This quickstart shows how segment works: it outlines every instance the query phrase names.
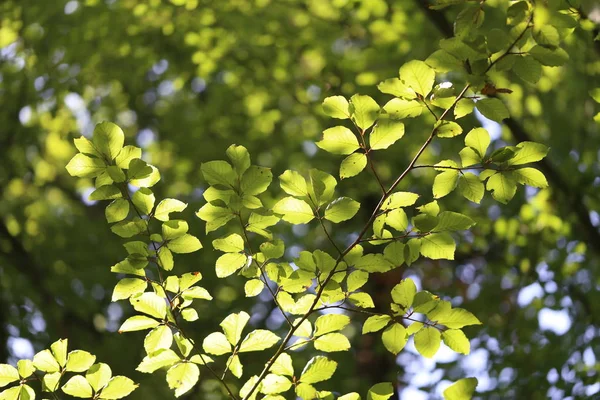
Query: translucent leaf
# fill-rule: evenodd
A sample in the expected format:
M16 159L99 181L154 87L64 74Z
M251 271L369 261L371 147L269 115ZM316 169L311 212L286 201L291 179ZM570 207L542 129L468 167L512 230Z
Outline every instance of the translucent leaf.
M380 109L379 105L369 96L356 94L351 97L349 110L351 114L352 118L356 125L364 131L372 126L378 116Z
M160 319L165 318L167 310L166 299L152 292L147 292L137 295L135 295L130 298L130 302L135 310L154 317Z
M258 351L266 349L271 347L277 343L281 339L277 335L267 330L258 329L251 332L245 337L241 344L239 348L239 352L243 352Z
M111 301L116 301L128 298L136 294L142 293L146 290L147 286L147 281L137 278L123 278L118 282L113 291Z
M120 168L124 169L128 169L130 164L131 160L136 159L140 159L142 156L142 152L140 148L133 146L128 145L124 147L119 153L115 160L116 165Z
M406 345L407 341L406 329L402 325L395 323L385 329L382 334L382 340L385 347L390 352L395 355L399 353Z
M516 192L516 182L512 176L510 172L498 172L493 175L487 180L486 188L490 191L492 191L492 195L494 199L500 202L505 204L513 198Z
M346 394L339 397L338 398L337 400L361 400L361 398L359 394L355 392L351 392L351 393Z
M42 381L42 386L44 391L54 392L58 389L60 380L62 376L62 372L55 372L53 373L47 373L43 376Z
M217 277L222 278L229 276L244 266L248 264L248 258L246 255L239 253L226 253L221 256L217 259L216 266L216 273Z
M465 326L472 325L480 325L481 323L478 318L473 315L472 313L464 309L459 308L455 308L447 312L437 318L437 323L444 325L451 329L459 329Z
M478 382L476 378L463 378L451 385L443 391L444 400L470 400L477 386Z
M356 306L362 308L373 308L375 307L373 301L371 297L368 293L362 292L356 292L349 295L348 298L349 301Z
M329 204L326 209L324 214L324 218L335 223L338 223L352 218L358 211L360 207L360 203L350 198L346 197L340 197Z
M406 98L409 99L413 99L417 97L414 91L406 86L400 79L396 78L390 78L378 84L377 88L378 88L380 92L393 95L393 96Z
M390 210L402 207L407 207L412 205L416 202L420 195L410 192L395 192L388 197L385 201L381 207L381 210Z
M464 147L459 153L460 159L461 157L461 162L463 167L467 167L478 164L482 161L482 157L478 153L477 151L470 147Z
M262 381L261 393L268 394L275 394L284 392L288 390L292 387L292 383L289 379L284 376L273 374L268 374Z
M221 185L230 187L234 187L235 183L235 173L231 165L225 161L218 160L216 161L212 161L201 164L201 170L204 177L207 182L211 185Z
M374 150L382 149L386 149L404 136L405 129L403 123L388 119L380 119L369 136L369 140L370 148Z
M181 311L181 315L183 319L189 322L192 322L198 320L199 318L198 312L195 309L191 308L186 308Z
M119 328L119 332L127 332L143 330L150 329L155 327L159 325L159 322L149 317L141 315L137 315L129 318L125 321L123 323Z
M394 98L385 104L383 108L385 112L390 118L394 119L398 119L413 118L419 116L422 112L424 108L423 104L416 100L406 100L398 98Z
M282 219L293 224L304 224L310 222L314 217L313 211L309 204L302 200L291 197L285 197L276 203L272 208L273 212L282 215Z
M231 355L228 360L227 363L228 367L232 374L238 378L242 377L243 371L243 366L240 361L239 356L235 355Z
M454 231L465 230L476 224L473 220L467 216L462 214L449 211L444 211L438 215L438 223L434 229L434 230L438 232L443 231Z
M122 169L116 166L110 166L108 167L107 167L106 171L110 177L114 182L120 183L125 182L126 178L126 176Z
M281 188L288 194L292 196L302 197L308 195L308 189L306 181L304 177L300 173L291 170L287 170L279 176L280 184ZM340 95L335 97L341 97Z
M150 189L146 188L141 188L132 195L132 201L134 205L139 212L144 215L148 215L152 211L155 202L155 198L154 194Z
M403 209L399 208L390 211L386 213L385 218L385 223L389 226L400 232L405 231L408 227L408 219L406 214Z
M80 151L78 152L84 153L95 156L96 157L100 157L101 155L99 151L97 150L92 142L83 136L76 138L74 140L75 147Z
M147 230L147 221L137 218L132 220L119 222L115 224L110 228L112 232L119 236L123 238L129 238L139 234Z
M205 352L210 354L219 355L230 353L232 349L230 344L226 336L219 332L214 332L207 336L204 340L202 345Z
M22 359L17 362L17 367L18 373L21 378L26 378L30 376L34 373L36 369L32 361L28 359ZM0 387L5 385L1 383L2 381L2 365L7 365L5 364L0 364Z
M342 96L332 96L324 99L322 106L325 114L333 118L342 119L346 119L350 118L350 114L349 105L348 101Z
M174 262L172 252L165 246L164 246L159 249L157 254L158 262L159 266L165 270L168 271L172 270L174 266Z
M548 154L549 148L542 144L534 142L526 142L528 141L517 144L517 150L514 156L508 160L508 165L521 165L525 164L539 161L544 158Z
M13 382L19 381L19 373L17 369L12 366L8 364L0 364L0 387L3 387Z
M478 204L479 204L484 194L485 189L483 184L477 176L469 172L461 174L458 181L458 189L459 193L467 199Z
M325 315L319 316L315 322L315 329L314 336L317 337L328 333L333 332L339 331L346 327L350 322L350 318L348 316L341 314L327 314Z
M379 383L372 386L369 390L367 396L367 400L386 400L390 398L390 397L394 395L394 389L392 384L388 382L382 382L384 383Z
M475 103L470 99L460 99L457 103L454 108L454 113L455 119L458 119L470 114L474 111Z
M483 128L473 128L465 137L465 145L470 147L476 150L480 157L484 157L486 153L490 143L490 136L487 130Z
M174 239L183 235L189 230L189 226L187 222L182 220L171 220L163 223L161 228L162 236L164 240L169 240Z
M227 156L229 157L238 176L242 176L245 171L250 167L251 163L250 156L246 148L243 146L232 144L226 151Z
M185 254L194 252L202 248L202 244L195 236L188 234L184 234L184 235L172 240L168 242L167 246L172 252L181 254Z
M68 339L60 339L51 344L50 348L53 355L61 367L64 367L67 361L67 355Z
M435 71L424 62L417 60L406 62L399 70L401 80L409 87L424 97L428 95L433 87L435 80Z
M62 387L62 391L69 395L74 397L85 398L89 398L93 397L93 390L91 386L87 380L81 375L75 375L70 378Z
M458 71L464 69L463 63L456 57L445 50L440 49L431 54L425 61L429 65L433 68L438 72L443 73L451 71Z
M569 60L569 56L567 52L561 48L550 49L542 46L537 45L529 50L529 54L539 62L543 65L552 67L561 66L565 64Z
M534 187L540 188L544 188L548 187L548 183L543 173L538 170L534 168L522 168L513 171L513 176L518 183L525 184Z
M252 195L257 195L265 192L272 181L273 176L270 168L255 166L250 166L248 170L242 176L240 185L240 189L243 194Z
M211 232L223 226L235 216L232 211L226 208L215 206L207 202L196 214L199 218L207 222L206 227L206 233Z
M504 103L498 98L488 98L477 101L476 106L478 110L481 114L487 118L497 122L501 122L503 120L510 117L510 114Z
M460 171L456 170L449 169L444 172L439 173L434 179L433 188L433 196L437 199L444 197L453 191L456 187L458 180L459 172Z
M249 396L248 395L250 391L254 386L258 380L258 376L254 375L244 384L240 390L239 394L243 399L252 400L256 399L259 390L260 390L261 385L260 382L255 391Z
M305 337L310 337L312 334L313 329L311 324L309 320L304 320L296 330L295 333L296 336ZM298 322L297 320L293 322L295 326Z
M354 133L347 128L342 126L338 126L327 129L323 132L323 139L315 144L324 150L334 154L338 154L347 155L352 153L360 148L358 141Z
M112 372L110 367L104 363L97 363L92 366L86 373L86 379L90 384L96 393L107 384L112 376Z
M86 351L80 350L75 350L70 352L69 352L66 365L66 371L75 372L86 372L94 363L97 357Z
M415 295L417 291L416 286L413 280L409 278L403 280L392 289L391 294L394 303L401 305L403 308L408 309L412 305Z
M132 392L139 386L132 381L132 380L124 376L115 376L110 380L106 386L101 392L99 398L100 400L104 399L109 400L119 399L128 396Z
M144 343L144 348L147 354L151 354L157 351L162 349L166 349L170 348L173 342L173 335L171 330L168 326L160 325L155 328L149 332L145 338Z
M166 379L170 389L175 389L175 397L178 397L189 391L198 381L200 374L199 368L196 364L189 362L182 362L172 367L168 370Z
M343 334L339 333L330 333L319 337L314 341L314 345L315 349L326 352L347 351L350 347L350 343L347 338Z
M33 363L36 368L41 371L50 373L57 372L61 369L59 364L52 354L51 351L46 349L41 351L34 355L33 359ZM15 372L17 372L17 378L19 374L15 368Z
M453 260L456 247L454 240L450 234L446 232L441 233L435 233L422 237L420 252L422 255L431 259L444 259Z
M368 272L357 270L349 274L346 279L347 287L347 292L352 292L362 287L368 280L369 276Z
M367 163L367 158L365 154L357 152L350 155L343 160L340 166L340 170L339 174L341 179L349 178L357 175L366 167Z
M364 256L359 259L355 262L355 268L368 272L385 272L390 270L394 268L393 264L384 258L382 254L371 253Z
M126 199L117 199L112 202L106 207L105 211L105 215L108 223L112 223L121 221L127 217L129 213L129 203Z
M330 200L333 196L334 192L337 182L335 178L331 175L322 171L315 169L310 169L310 185L309 190L312 197L317 200L318 204L320 205L324 204Z
M18 400L21 390L21 386L16 386L8 389L2 392L0 392L0 400Z
M404 261L404 252L405 244L398 242L392 242L385 247L384 252L384 257L396 266L400 266Z
M196 299L207 300L212 300L213 297L210 294L205 288L197 286L193 286L195 287L192 287L182 291L181 296L183 298L186 300Z
M152 373L161 368L165 367L169 367L175 363L180 361L180 357L172 350L168 349L164 349L153 353L150 355L146 356L138 366L136 370L143 373Z
M89 157L83 154L79 153L74 156L69 162L66 167L67 171L72 176L84 178L91 178L95 177L99 175L106 169L106 165L104 163L101 159Z
M260 245L259 248L262 253L266 259L274 259L282 257L284 255L285 249L284 242L278 239L271 242L265 242Z
M311 359L306 365L303 370L299 380L302 383L306 383L310 384L319 382L324 381L330 379L337 368L337 362L334 361L322 356L316 356Z
M470 353L470 343L468 339L463 332L459 329L450 329L442 332L442 338L445 344L451 349L456 352L461 353L466 355Z
M460 135L462 132L462 127L455 122L451 121L447 121L443 120L444 121L439 121L436 125L435 132L437 137L444 138L451 138Z
M89 200L95 201L106 200L110 200L120 198L123 196L119 188L113 185L102 185L92 192L89 196Z
M231 345L237 345L241 338L242 331L247 324L250 319L250 315L243 311L239 313L233 313L229 315L222 321L220 325L224 332L227 339Z
M431 327L426 327L418 331L414 336L414 343L417 350L420 354L427 358L433 357L437 352L440 346L441 342L441 335L438 329Z
M93 134L92 140L96 149L110 160L114 160L118 155L123 147L124 143L124 134L120 127L119 127L113 123L104 121L96 125Z
M278 375L284 375L292 377L294 375L294 371L292 363L292 359L290 355L286 353L281 353L277 358L274 364L271 366L270 371L271 372Z

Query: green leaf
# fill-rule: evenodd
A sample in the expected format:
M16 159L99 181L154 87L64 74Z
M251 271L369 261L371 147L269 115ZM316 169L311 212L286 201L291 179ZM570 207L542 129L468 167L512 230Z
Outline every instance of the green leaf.
M484 116L489 119L497 122L501 122L505 119L510 117L510 114L504 103L498 98L485 98L477 101L476 106L479 112Z
M131 296L130 301L131 304L136 311L152 316L159 319L164 319L166 315L167 311L167 307L165 299L153 292L147 292L137 295Z
M147 230L147 222L142 219L137 218L127 221L122 221L115 224L110 228L112 232L119 236L123 238L129 238L139 234Z
M159 350L163 349L167 349L171 347L173 342L173 335L171 330L172 329L165 325L160 325L150 331L145 338L144 343L144 348L147 354L151 354Z
M279 201L273 206L272 210L274 213L282 215L282 219L293 224L304 224L310 222L314 217L313 211L309 204L302 200L297 199L293 197L285 197Z
M375 306L371 297L368 293L362 292L356 292L349 295L348 298L349 301L356 306L362 308L374 308Z
M159 266L165 270L165 271L169 271L173 269L174 265L173 254L165 245L158 250L157 255L158 262Z
M292 377L294 375L294 371L292 363L292 359L290 355L286 353L281 353L277 358L274 364L271 366L270 371L278 375L284 375Z
M291 170L287 170L279 176L280 184L281 188L288 194L292 196L302 197L308 195L308 189L306 181L304 177L300 173Z
M494 199L500 202L505 204L513 198L516 192L516 182L510 172L498 172L493 175L487 180L486 188L490 191L492 191L492 195Z
M16 386L8 389L2 392L0 392L0 400L18 400L21 392L21 386Z
M449 211L444 211L438 215L438 223L434 229L434 230L438 232L445 231L454 231L465 230L476 224L473 220L467 216L462 214Z
M96 125L93 134L92 140L96 149L109 160L113 160L117 157L124 145L124 134L120 127L119 127L113 123L104 121Z
M329 333L339 331L346 327L350 323L350 319L348 316L340 314L327 314L319 317L315 322L315 329L314 336L317 337Z
M517 144L517 150L513 157L508 160L508 165L521 165L525 164L539 161L546 157L550 148L542 144L534 142L529 142L527 141Z
M453 260L456 246L454 240L450 234L446 232L441 233L435 233L422 237L420 252L422 255L431 259L444 259Z
M355 176L359 174L367 165L367 158L365 154L357 152L350 155L343 160L340 166L340 178L343 179Z
M304 368L300 377L299 382L311 384L325 381L331 378L337 368L337 362L334 361L322 356L316 356L309 361Z
M355 268L368 272L385 272L390 270L394 268L393 264L384 258L382 254L371 253L361 257L355 263Z
M444 325L451 329L459 329L465 326L474 325L480 325L481 323L477 317L476 317L470 312L464 309L458 308L454 308L442 314L437 317L437 323Z
M44 391L54 392L58 390L59 382L62 376L61 372L55 372L53 373L47 373L43 376L42 381L42 387Z
M168 349L163 349L144 357L143 361L137 366L136 370L143 373L152 373L161 368L171 366L175 363L180 361L180 357L172 350Z
M239 352L261 351L271 347L277 343L281 339L277 335L267 330L259 329L251 332L246 336L240 345Z
M102 390L100 394L99 399L111 400L120 399L127 396L132 392L139 386L132 381L132 380L124 376L114 376Z
M540 188L544 188L548 187L548 183L543 173L538 170L534 168L522 168L513 171L513 176L518 183L525 184L534 187Z
M232 211L226 208L215 206L207 202L196 214L199 218L207 222L206 227L206 233L209 233L225 225L229 221L235 217Z
M362 330L362 334L370 333L372 332L376 332L382 329L387 326L387 324L391 321L391 317L387 315L374 315L369 317L368 317L366 321L364 322Z
M198 299L208 300L212 300L212 297L206 289L202 287L196 286L195 286L188 289L182 291L181 295L185 300Z
M483 128L473 128L465 137L465 145L475 150L482 159L485 155L490 144L490 136L487 130Z
M550 49L542 46L537 45L529 50L529 54L543 65L552 67L561 66L565 64L569 60L569 56L567 52L561 48Z
M404 136L405 130L404 123L388 119L380 119L369 136L369 143L372 150L386 149Z
M284 376L273 374L267 374L262 382L261 392L268 395L276 394L284 392L288 390L292 387L292 383L289 379Z
M322 106L325 114L333 118L342 119L346 119L350 118L349 102L342 96L332 96L324 99Z
M137 315L127 319L119 328L119 333L123 332L127 332L143 330L150 329L155 327L159 325L159 322L152 318L142 315Z
M460 135L463 131L461 126L455 122L442 120L436 123L435 131L437 136L441 138L451 138Z
M98 158L93 158L80 153L74 156L69 162L66 167L68 173L72 176L83 178L93 178L101 174L106 168L105 162Z
M486 36L487 47L491 53L496 53L501 51L508 47L508 33L501 29L495 28L490 30Z
M160 174L157 168L153 166L148 165L143 161L134 159L130 164L129 173L130 180L129 183L135 186L140 187L151 187L157 183L160 179ZM140 161L143 167L134 169L133 164L138 161Z
M244 242L243 238L239 235L234 233L227 236L219 239L215 239L212 243L214 249L219 250L225 252L229 252L233 253L238 252L242 252L244 249Z
M86 379L96 393L102 388L106 386L110 379L112 375L111 368L107 364L103 363L97 363L92 366L86 373Z
M406 86L399 78L390 78L378 84L377 88L378 88L380 92L393 95L393 96L406 98L409 99L413 99L417 97L414 91Z
M187 206L187 204L176 199L167 198L161 201L157 206L153 215L156 219L164 222L169 220L169 214L175 212L182 212Z
M140 159L142 156L142 152L140 148L133 146L128 145L124 147L119 153L115 160L116 166L122 169L129 169L130 164L133 159Z
M105 211L105 215L108 223L112 223L121 221L127 217L129 213L129 203L126 199L117 199L112 202L106 207Z
M231 345L226 336L222 333L218 332L214 332L207 336L204 340L202 345L205 352L210 354L217 355L221 355L229 353L232 351Z
M378 116L380 109L379 105L369 96L356 94L351 97L350 102L349 110L351 114L352 118L356 125L364 131L372 126Z
M389 382L382 382L384 383L379 383L372 386L369 390L367 396L367 400L386 400L394 395L394 390L393 385Z
M221 256L217 259L216 266L216 273L217 277L222 278L226 277L231 275L244 266L248 264L248 258L246 255L239 253L226 253Z
M17 367L18 373L21 378L27 378L34 373L36 369L32 361L28 359L22 359L17 362ZM2 381L2 366L7 364L0 364L0 387L3 386Z
M332 222L337 223L351 219L358 211L360 207L360 203L350 198L346 197L340 197L329 204L326 209L324 213L324 218Z
M463 62L445 50L440 49L431 54L425 61L429 65L437 71L437 72L444 73L451 71L459 71L464 70Z
M406 334L406 329L401 324L395 323L385 329L382 335L382 340L385 347L388 351L395 355L397 355L405 346L407 342L408 338Z
M142 214L147 215L151 212L154 207L155 202L155 198L154 194L150 189L146 188L141 188L135 192L132 197L132 201L137 210Z
M449 348L458 353L468 355L470 352L470 343L468 339L463 332L459 329L448 329L442 333L442 338L444 342Z
M251 163L250 156L246 148L243 146L232 144L226 151L227 156L229 157L238 176L242 176L245 171L250 167Z
M472 113L474 109L475 105L475 103L470 99L460 99L456 104L454 108L454 113L455 119L459 119L463 117Z
M314 346L316 350L327 352L345 351L350 349L351 345L347 338L343 334L339 333L331 333L318 337L314 342Z
M311 184L309 189L310 193L313 198L317 199L318 205L322 205L329 201L333 196L334 192L337 182L335 178L331 175L322 171L315 169L310 169L310 180Z
M354 133L347 128L342 126L338 126L327 129L323 132L323 140L316 142L317 146L324 150L334 154L338 154L347 155L352 153L360 148L358 141Z
M18 370L12 366L8 364L0 364L0 387L3 387L13 382L19 381L20 378Z
M78 138L75 138L74 141L75 146L79 151L79 152L94 156L95 157L101 157L101 153L97 150L92 142L83 136L82 136Z
M172 240L167 243L167 246L172 252L180 254L185 254L194 252L202 248L202 244L196 237L189 234L184 234L184 235Z
M516 58L512 69L515 73L518 76L526 82L534 84L538 82L541 77L542 73L542 65L531 56L525 55Z
M69 395L74 397L85 398L89 398L93 397L93 390L91 386L84 376L80 375L75 375L70 378L62 387L62 391Z
M429 94L435 82L435 71L424 62L417 60L406 62L399 70L401 80L409 87L424 97Z
M233 313L229 315L222 321L220 325L222 328L229 343L234 346L237 345L241 338L242 331L247 324L250 319L250 317L247 313L242 311L243 312L237 313L238 314Z
M263 255L268 259L274 259L279 258L283 256L285 252L285 248L284 244L282 240L277 239L272 242L265 242L260 245L259 248Z
M446 171L439 173L434 179L433 188L433 194L434 198L438 199L443 197L447 195L453 191L456 187L458 180L459 174L459 170L449 169L444 170Z
M389 210L396 209L402 207L406 207L414 205L420 195L410 192L395 192L388 197L381 206L381 210Z
M33 362L35 367L39 370L50 373L54 372L58 372L60 370L60 366L58 362L52 354L50 350L42 350L36 354L33 358Z
M147 286L147 281L137 278L123 278L118 282L113 291L112 297L111 301L116 301L128 298L135 294L142 293L146 290Z
M126 176L122 169L117 166L108 166L106 170L109 176L114 182L121 183L126 181Z
M403 280L392 289L391 294L394 303L401 305L403 308L408 309L412 305L415 295L417 291L416 286L413 280L409 278Z
M469 172L461 174L458 181L458 190L461 195L467 199L475 203L479 204L483 196L485 191L484 186L479 177Z
M86 372L94 363L97 357L86 351L80 350L75 350L68 353L68 356L66 364L66 371L73 372Z
M168 370L166 379L170 389L175 389L175 396L179 397L193 388L199 379L200 373L198 366L196 364L189 362L182 362L172 367Z
M235 173L231 165L225 161L219 160L215 161L212 161L201 164L201 170L204 177L207 182L211 185L221 185L229 187L233 187L235 183Z
M348 292L352 292L362 287L368 280L369 276L368 272L357 270L349 274L346 279L347 289Z
M417 350L421 355L427 358L433 357L437 352L440 346L441 342L441 335L438 329L431 327L426 327L418 331L414 336L414 343Z
M60 339L51 344L51 351L54 357L57 361L61 367L64 367L67 361L67 355L68 339Z
M268 168L257 166L250 166L246 172L242 175L240 187L241 192L247 195L257 195L265 192L272 181L273 176L270 168Z
M398 119L413 118L419 116L425 108L422 103L416 100L406 100L398 98L394 98L385 104L383 109L388 116L393 119Z
M464 378L459 380L444 390L443 395L445 400L470 400L477 386L478 382L476 378Z
M89 200L95 201L106 200L110 200L120 198L123 196L119 188L113 185L102 185L91 193L89 196Z

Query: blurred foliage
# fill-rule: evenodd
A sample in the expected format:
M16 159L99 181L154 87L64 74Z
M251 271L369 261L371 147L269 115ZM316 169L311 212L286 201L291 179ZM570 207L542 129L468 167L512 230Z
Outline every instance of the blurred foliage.
M205 243L203 225L192 215L203 203L201 193L207 186L200 172L200 162L220 158L231 142L246 146L257 164L272 168L276 176L288 168L306 172L311 167L336 172L340 160L325 154L313 144L333 122L324 116L320 103L325 96L367 93L383 105L390 97L375 90L379 82L398 75L398 67L410 59L424 59L437 49L439 40L453 35L453 22L462 8L429 9L425 1L345 0L170 0L44 0L4 0L0 8L0 361L13 362L47 346L57 337L68 337L74 347L86 349L141 385L131 398L166 398L172 396L162 379L131 373L143 356L142 334L116 335L116 330L131 310L109 301L116 277L107 268L120 260L122 248L106 225L103 206L87 200L92 181L70 179L64 167L76 152L71 140L81 134L90 135L96 122L109 119L123 127L127 141L143 148L143 158L161 169L162 181L154 189L158 198L175 197L190 204L183 214L193 232ZM582 0L567 3L577 24L559 26L568 32L563 47L571 58L563 67L543 67L538 82L532 85L513 72L493 74L495 86L513 91L499 95L509 106L512 117L500 127L473 115L465 117L464 128L484 125L495 132L492 148L529 140L543 142L552 148L541 167L550 182L550 189L520 191L507 205L502 207L487 197L475 208L455 192L444 199L445 208L463 212L478 222L475 227L461 238L455 261L420 260L411 266L380 275L369 285L377 307L388 307L390 290L406 275L478 316L485 328L472 328L472 363L455 357L424 364L414 352L403 352L395 362L379 341L357 334L352 353L343 355L331 386L362 392L376 381L393 380L407 396L416 388L440 395L438 385L470 374L479 377L478 391L486 398L588 398L599 391L599 349L600 179L598 123L592 118L600 109L588 92L600 84L599 10L595 2ZM217 280L213 269L218 253L207 251L179 257L179 272L200 270L215 301L201 308L192 336L203 339L231 311L252 310L252 326L274 329L284 323L268 298L246 299L242 281ZM427 115L408 121L402 144L376 158L382 180L389 182L405 167L428 135L433 118ZM362 204L362 222L377 203L378 183L364 173L339 187ZM299 248L328 248L327 239L317 227L298 227L285 240ZM435 171L423 168L399 189L428 194ZM462 140L433 143L422 163L436 163L445 154L457 154ZM206 378L188 398L221 399L218 381ZM505 9L508 1L488 0L485 7ZM260 370L264 360L256 359L247 369ZM335 237L344 244L347 231ZM415 375L428 370L427 380ZM485 17L493 24L494 12Z

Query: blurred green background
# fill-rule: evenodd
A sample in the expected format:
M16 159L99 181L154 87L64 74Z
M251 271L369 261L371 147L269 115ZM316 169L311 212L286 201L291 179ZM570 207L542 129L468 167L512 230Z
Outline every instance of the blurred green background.
M160 168L162 180L154 189L158 198L176 197L190 204L184 215L206 249L178 257L177 274L198 269L215 300L198 308L201 318L185 329L198 341L217 329L222 318L233 310L252 312L252 325L277 330L283 321L268 296L245 299L242 279L217 280L213 269L216 255L195 212L203 204L200 162L224 158L224 151L232 142L248 147L255 163L272 168L275 176L289 168L304 171L313 166L337 175L341 158L327 154L314 146L323 129L334 124L320 109L322 98L332 95L370 94L382 105L391 97L375 90L378 82L397 75L399 66L410 59L423 59L437 49L439 40L452 34L452 20L461 7L432 12L422 0L3 0L0 7L0 363L31 356L57 339L68 336L71 348L83 348L142 385L130 398L172 398L162 374L144 375L133 371L143 356L143 333L118 335L115 330L132 311L127 303L109 303L116 277L108 269L125 256L120 239L112 235L103 215L106 204L87 201L92 182L70 178L63 167L75 153L72 138L91 134L95 123L108 119L122 126L128 142L144 148L144 159ZM405 275L476 314L484 325L466 330L474 338L471 356L459 357L443 348L433 360L425 360L408 346L395 361L376 335L361 336L358 322L351 353L334 355L341 365L326 388L344 393L387 380L397 382L400 399L438 398L446 384L465 376L477 376L482 399L591 398L599 393L600 247L600 134L593 117L600 109L587 92L600 85L600 42L596 41L600 9L593 0L582 2L583 17L564 45L571 58L565 67L544 67L542 79L534 86L511 74L494 76L497 85L514 91L502 96L513 115L502 127L475 115L466 118L465 129L483 124L494 135L493 148L533 139L552 147L547 160L540 164L551 186L545 190L521 189L506 207L487 197L476 208L454 192L440 202L443 209L466 213L479 223L460 238L456 261L421 260L409 267L374 276L369 285L379 309L388 308L390 289ZM405 138L386 152L376 155L382 178L389 183L405 166L428 135L434 119L425 115L407 123ZM339 184L339 191L362 202L359 218L334 233L340 243L361 227L378 200L378 186L367 173ZM319 228L311 225L279 230L291 256L302 248L331 250ZM457 154L463 142L459 139L433 144L422 161L431 164ZM433 171L415 170L400 188L431 196ZM204 374L198 387L184 398L219 399L225 397L215 380ZM267 356L243 359L247 378L263 366ZM507 0L487 0L489 7L506 7ZM295 355L305 362L311 355L308 349ZM278 196L278 185L273 183L270 195Z

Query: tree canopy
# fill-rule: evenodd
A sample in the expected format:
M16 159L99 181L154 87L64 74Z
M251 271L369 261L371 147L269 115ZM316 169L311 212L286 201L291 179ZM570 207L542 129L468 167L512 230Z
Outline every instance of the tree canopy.
M50 374L87 371L91 379L73 378L62 392L77 397L117 398L134 390L129 398L184 398L220 399L254 390L271 399L293 386L282 398L316 398L313 385L339 396L353 391L368 399L467 398L474 389L481 398L589 398L598 393L600 227L600 8L591 0L506 1L272 0L4 0L0 9L0 386L27 378L35 368ZM172 347L184 356L160 361L150 355ZM344 302L333 315L319 297ZM165 273L141 274L149 260ZM27 388L7 398L31 398ZM175 363L165 375L147 373ZM132 237L146 232L150 247ZM191 340L204 351L191 354Z

